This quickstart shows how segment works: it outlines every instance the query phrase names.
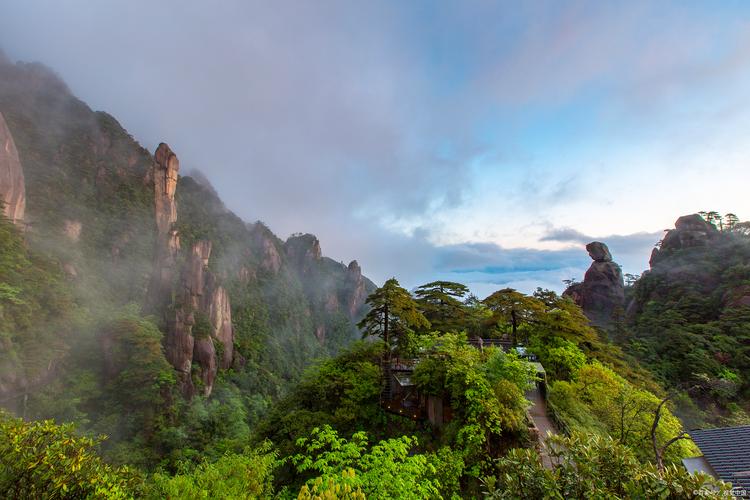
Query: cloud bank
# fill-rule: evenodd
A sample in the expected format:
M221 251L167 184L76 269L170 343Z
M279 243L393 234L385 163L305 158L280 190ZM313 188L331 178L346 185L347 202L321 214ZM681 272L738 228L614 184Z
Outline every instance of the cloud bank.
M186 167L201 170L232 210L247 220L262 220L281 236L300 231L317 233L326 253L339 260L359 259L366 273L379 282L395 274L409 287L439 276L470 280L477 291L508 283L529 290L538 285L561 289L561 282L589 266L583 244L595 238L607 242L626 272L641 272L660 233L680 215L706 209L750 213L745 190L750 174L746 166L750 153L742 132L750 126L750 10L741 3L716 7L702 3L502 2L261 2L233 0L212 4L197 1L121 2L14 0L5 3L0 22L0 46L14 59L42 61L57 71L77 95L95 108L111 112L148 149L168 141Z

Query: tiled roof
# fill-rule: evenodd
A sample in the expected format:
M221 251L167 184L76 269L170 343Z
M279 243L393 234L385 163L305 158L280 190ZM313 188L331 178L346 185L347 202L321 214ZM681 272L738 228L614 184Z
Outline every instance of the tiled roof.
M750 425L743 426L697 430L693 430L689 432L693 440L700 449L706 460L716 472L720 479L737 487L750 491Z

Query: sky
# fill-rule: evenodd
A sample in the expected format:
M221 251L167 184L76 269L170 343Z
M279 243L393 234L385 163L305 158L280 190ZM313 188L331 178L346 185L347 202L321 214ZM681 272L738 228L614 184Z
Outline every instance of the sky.
M12 60L40 61L59 73L75 94L94 109L110 112L145 147L152 150L163 140L178 154L183 172L202 171L230 209L248 221L262 220L282 238L299 231L317 234L325 255L341 261L359 260L364 273L379 284L393 275L409 288L438 278L466 282L480 297L507 286L527 292L539 286L562 291L562 279L581 278L591 261L583 246L591 240L605 241L626 274L646 270L652 247L679 216L709 209L750 219L750 139L750 4L744 1L700 2L647 2L325 1L161 1L5 0L0 18L0 46Z

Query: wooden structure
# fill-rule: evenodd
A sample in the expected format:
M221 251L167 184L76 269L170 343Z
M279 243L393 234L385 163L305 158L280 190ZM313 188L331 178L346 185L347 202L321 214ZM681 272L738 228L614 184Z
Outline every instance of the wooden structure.
M418 362L418 358L405 359L401 358L392 358L389 363L384 360L382 367L385 377L380 400L381 405L386 411L416 420L428 420L434 427L440 427L452 419L452 409L449 401L437 396L422 394L418 391L411 377ZM507 336L501 338L475 338L470 340L469 344L479 349L487 347L498 347L507 353L513 346L511 339ZM542 376L545 371L538 362L537 373L541 367Z

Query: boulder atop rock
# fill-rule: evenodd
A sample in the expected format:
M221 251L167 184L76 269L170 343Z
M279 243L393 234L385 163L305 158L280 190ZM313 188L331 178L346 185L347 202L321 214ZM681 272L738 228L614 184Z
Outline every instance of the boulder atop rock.
M569 287L562 294L569 297L577 303L593 324L603 327L609 326L618 310L622 309L624 302L624 283L623 276L620 266L614 262L606 244L599 242L592 242L585 246L589 254L594 261L585 274L583 282L574 284Z
M586 249L593 260L597 262L612 262L612 257L607 245L601 242L594 241L586 245Z
M675 227L677 230L681 230L702 231L707 233L716 232L716 228L705 220L698 214L690 214L678 218L675 223Z
M3 215L15 224L23 221L25 209L25 180L15 143L8 127L0 112L0 199L3 203Z

